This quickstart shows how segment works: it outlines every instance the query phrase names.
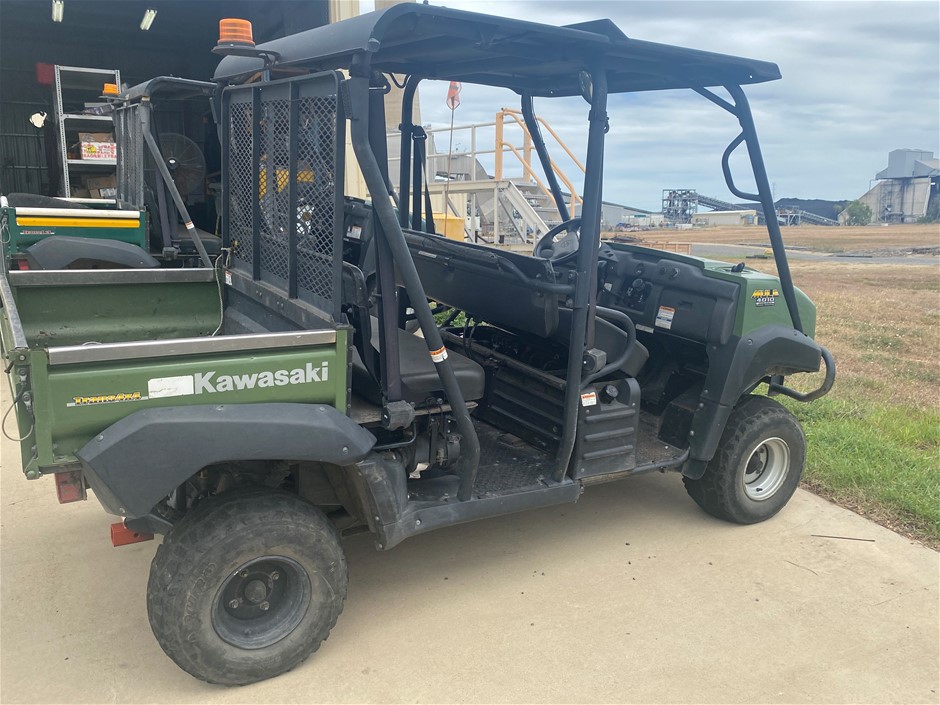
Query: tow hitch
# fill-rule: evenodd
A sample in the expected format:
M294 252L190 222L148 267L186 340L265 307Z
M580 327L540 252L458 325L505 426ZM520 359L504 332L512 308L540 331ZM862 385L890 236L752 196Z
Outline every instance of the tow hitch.
M154 539L154 534L145 532L135 531L126 527L123 521L111 524L110 528L112 545L115 547L137 543Z

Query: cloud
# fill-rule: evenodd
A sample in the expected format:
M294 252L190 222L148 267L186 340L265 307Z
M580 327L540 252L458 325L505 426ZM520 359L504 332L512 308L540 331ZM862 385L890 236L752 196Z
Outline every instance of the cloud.
M777 197L843 199L861 196L876 172L885 167L888 150L905 147L940 151L940 4L933 2L634 2L591 0L445 0L448 7L561 25L609 16L629 37L772 61L779 65L784 79L747 88L771 181ZM662 188L695 188L705 194L731 199L720 172L719 158L724 147L737 133L735 120L697 95L674 92L611 96L609 112L611 121L605 164L605 199L658 211ZM584 154L587 106L578 99L542 99L535 106L577 154ZM497 108L519 106L511 92L465 84L456 116L457 125L492 121ZM438 128L449 125L450 113L445 106L446 83L428 83L420 91L422 119ZM749 173L743 153L733 161L743 189L749 190ZM571 176L578 169L556 149L553 154ZM446 135L437 144L446 150Z

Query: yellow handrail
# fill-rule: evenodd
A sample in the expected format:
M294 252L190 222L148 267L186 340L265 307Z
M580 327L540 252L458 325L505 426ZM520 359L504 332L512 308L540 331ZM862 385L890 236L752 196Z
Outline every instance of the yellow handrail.
M542 118L538 116L536 118L539 123L549 131L559 145L584 174L586 171L584 166L580 161L562 140L560 137L548 123ZM514 115L521 116L521 112L513 109L508 109L504 108L503 110Z
M519 159L523 166L525 171L534 179L536 183L546 194L550 195L550 193L534 171L532 170L531 166L525 163L525 161L518 151L517 148L506 142L505 147L507 148ZM501 180L498 177L497 180Z
M583 199L576 192L572 183L557 164L550 157L549 161L553 170L569 190L572 198L571 207L574 208L575 203L582 203ZM506 111L524 131L524 134L531 139L530 133L527 128L514 111ZM526 155L530 158L526 162L531 165L530 155ZM550 196L552 194L545 192Z
M551 198L552 194L531 168L532 137L519 112L511 109L503 108L497 113L496 126L496 149L495 172L494 177L498 180L502 180L503 152L508 148L520 162L542 191ZM517 148L503 138L503 129L506 115L510 117L523 129L524 141L524 156L520 154ZM553 171L567 188L571 196L570 208L574 212L576 204L583 203L583 199L577 193L573 184L563 171L553 160L549 159L550 165ZM580 169L584 172L584 167L571 151L561 140L551 127L542 118L537 118L542 125L546 127L558 143Z

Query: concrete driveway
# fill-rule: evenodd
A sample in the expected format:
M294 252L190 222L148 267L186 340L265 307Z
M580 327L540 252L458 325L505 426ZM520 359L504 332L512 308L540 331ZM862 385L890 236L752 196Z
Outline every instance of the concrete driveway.
M51 477L29 482L21 476L17 448L4 438L0 484L0 621L0 700L4 703L101 702L198 703L403 702L715 702L938 703L938 554L801 490L779 517L758 526L738 527L707 517L686 496L677 475L649 475L589 489L579 503L447 529L410 540L386 554L374 551L368 535L349 539L350 591L346 608L332 636L312 658L292 672L267 682L235 689L210 686L190 678L165 657L150 633L143 596L155 542L111 548L107 517L96 501L58 506Z

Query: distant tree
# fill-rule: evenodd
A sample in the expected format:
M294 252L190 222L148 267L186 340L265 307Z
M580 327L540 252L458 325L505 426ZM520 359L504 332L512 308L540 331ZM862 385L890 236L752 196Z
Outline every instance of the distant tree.
M858 200L855 200L848 204L843 212L846 214L846 225L867 225L871 223L872 219L872 210L868 205Z

